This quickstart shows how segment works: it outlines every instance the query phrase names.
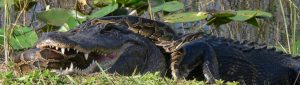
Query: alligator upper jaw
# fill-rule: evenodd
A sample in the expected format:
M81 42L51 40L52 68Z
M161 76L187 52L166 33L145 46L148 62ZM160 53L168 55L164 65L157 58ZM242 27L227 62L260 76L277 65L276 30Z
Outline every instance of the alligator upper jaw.
M105 49L101 48L88 50L77 49L75 49L79 47L73 48L66 48L66 46L62 47L63 46L47 45L39 46L40 49L47 49L53 53L62 55L62 57L66 57L64 59L64 61L69 65L61 66L60 69L51 69L52 71L62 75L71 74L75 73L76 74L87 74L95 71L100 68L103 69L109 69L117 60L126 50L127 48L132 46L134 44L128 43L126 43L121 46L121 47L114 49Z

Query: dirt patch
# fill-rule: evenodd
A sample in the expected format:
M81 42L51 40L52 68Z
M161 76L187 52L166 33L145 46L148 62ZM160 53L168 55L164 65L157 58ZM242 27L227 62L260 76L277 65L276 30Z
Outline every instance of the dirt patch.
M0 64L0 72L4 72L7 71L7 66L4 64Z

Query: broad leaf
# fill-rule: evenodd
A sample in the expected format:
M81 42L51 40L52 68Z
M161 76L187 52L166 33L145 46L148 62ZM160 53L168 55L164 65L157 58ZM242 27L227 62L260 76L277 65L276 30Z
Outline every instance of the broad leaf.
M233 20L229 19L229 17L212 17L214 18L210 18L208 21L207 25L211 25L211 24L215 26L217 27L215 28L219 28L219 26L230 22Z
M233 20L236 21L245 21L252 18L256 15L257 12L255 11L237 11L237 12L236 16L232 17L229 18Z
M69 18L67 22L65 23L67 24L69 29L73 29L74 28L80 24L75 18Z
M144 1L142 0L117 0L117 3L120 3L124 5L132 4L136 4L141 1Z
M73 29L77 26L81 24L76 20L77 19L70 17L72 18L69 18L67 22L62 26L60 27L58 31L65 32L69 30Z
M97 18L102 17L108 14L113 12L114 11L118 8L118 4L114 3L112 4L111 4L102 8L99 10L93 13L88 17L91 18Z
M37 34L30 28L25 27L17 26L17 28L15 28L13 33L10 39L9 38L10 42L9 40L10 44L11 47L12 45L12 48L16 50L17 49L21 49L28 48L32 47L37 40ZM0 45L3 45L4 31L4 30L2 27L0 30Z
M173 12L184 8L184 4L180 2L176 1L169 1L171 2L167 2L165 3L160 5L153 8L152 12L165 11L169 12Z
M252 19L246 20L247 23L252 25L256 27L259 27L259 25L256 19L257 18L250 18Z
M70 14L71 14L73 19L75 19L81 23L82 22L86 20L87 18L87 16L77 11L73 10L71 10ZM69 19L68 20L69 22Z
M234 11L219 11L221 12L216 12L212 13L212 16L215 17L232 17L236 15L237 13Z
M233 17L229 18L235 21L245 21L250 19L254 17L256 18L260 18L264 17L267 18L271 18L272 16L273 15L267 12L260 11L246 10L240 10L235 12L237 12L237 15Z
M55 8L53 9L49 9L51 10L41 12L37 14L37 19L51 25L57 26L61 26L68 21L69 18L73 16L72 13L72 11L64 9L59 8Z
M256 11L257 13L255 17L260 18L271 18L272 16L272 14L267 12L261 11Z
M174 14L166 16L163 18L165 22L175 23L180 22L192 22L202 20L206 18L207 18L208 14L205 12L185 12L187 13L182 13Z

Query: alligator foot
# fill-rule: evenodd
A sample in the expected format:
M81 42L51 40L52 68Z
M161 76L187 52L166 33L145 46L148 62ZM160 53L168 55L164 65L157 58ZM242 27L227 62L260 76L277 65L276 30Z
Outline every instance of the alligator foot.
M220 78L219 77L218 68L218 64L216 56L214 51L210 45L206 43L202 42L195 42L193 43L185 44L174 52L173 52L171 56L172 56L171 65L172 75L174 79L179 79L186 78L190 72L196 68L200 65L201 65L203 70L203 74L207 81L206 83L215 83L215 80Z

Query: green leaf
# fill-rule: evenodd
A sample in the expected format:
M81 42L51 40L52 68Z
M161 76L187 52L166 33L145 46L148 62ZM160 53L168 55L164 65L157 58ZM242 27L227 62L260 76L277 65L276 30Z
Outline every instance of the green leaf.
M73 10L72 9L70 13L72 16L72 18L78 20L80 23L86 20L87 18L87 16L77 11ZM69 20L69 19L68 18L68 20Z
M212 16L215 17L232 17L236 15L237 13L234 11L218 11L220 12L216 12L212 13Z
M166 16L163 18L165 22L175 23L180 22L192 22L202 20L206 18L207 18L208 14L205 12L185 12L187 13L182 13L174 14Z
M114 3L116 4L111 4L102 8L99 10L93 13L89 16L87 17L92 18L97 18L102 17L108 14L113 12L114 11L118 8L118 4Z
M78 22L79 21L72 17L70 18L69 18L67 22L62 26L60 27L58 31L65 32L69 30L73 29L81 24Z
M236 16L232 17L229 18L235 21L245 21L254 17L257 13L256 11L242 10L240 11L235 11L237 12Z
M257 13L255 17L260 18L271 18L272 16L272 14L267 12L261 11L256 11Z
M16 28L14 28L14 30L9 42L10 42L10 46L12 46L12 48L16 50L17 49L21 49L28 48L32 47L37 40L37 34L30 28L26 27L16 26ZM2 27L0 30L0 45L3 45L4 31L4 30Z
M212 13L212 17L209 19L207 24L210 25L212 24L218 28L219 28L220 25L228 23L232 21L230 18L231 17L237 16L237 13L234 11L226 10L228 11L222 11L214 12Z
M57 26L61 26L68 21L69 18L73 16L71 11L69 10L59 8L55 8L53 9L49 9L51 10L41 12L37 14L37 19L44 22L49 24L52 25Z
M18 35L14 37L11 37L10 41L10 45L14 48L12 49L20 49L29 48L33 46L37 40L38 38L36 33L31 28L23 27L18 27L20 28L16 28L14 31L15 34L15 32L18 33L22 33L22 35Z
M73 29L74 28L80 24L75 18L69 18L67 22L66 22L69 28L69 29Z
M142 0L117 0L117 3L120 3L124 5L132 4L136 4L141 1L144 1Z
M207 25L211 25L212 24L216 26L216 28L219 28L219 26L230 22L233 21L227 17L212 17L214 18L210 18L208 21Z
M176 1L169 1L171 2L167 2L161 5L157 6L152 9L152 12L165 11L169 12L173 12L184 8L184 4L180 2Z
M247 23L252 25L256 27L259 27L259 25L256 19L257 18L252 18L246 21Z
M272 16L273 15L267 12L261 11L246 10L240 10L235 12L237 12L237 15L233 17L229 18L235 21L245 21L250 19L254 17L257 18L271 18Z

